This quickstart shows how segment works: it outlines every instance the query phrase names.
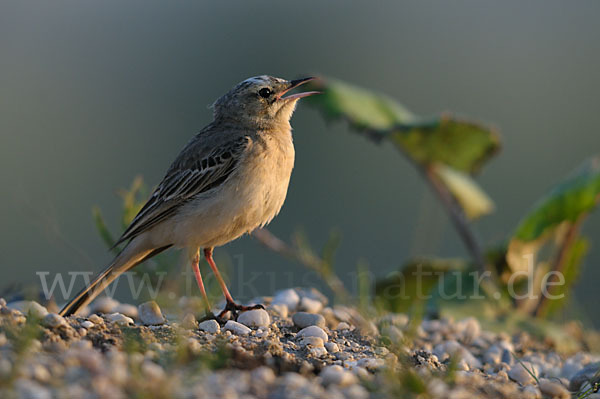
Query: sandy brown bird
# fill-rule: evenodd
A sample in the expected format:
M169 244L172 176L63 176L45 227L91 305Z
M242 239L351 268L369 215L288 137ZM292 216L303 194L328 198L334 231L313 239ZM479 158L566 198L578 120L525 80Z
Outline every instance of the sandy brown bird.
M248 309L235 303L212 257L213 249L267 224L279 213L285 199L294 162L294 149L292 138L290 120L299 99L317 93L312 91L283 96L290 90L312 79L308 78L290 81L269 76L257 76L241 82L213 104L214 120L197 134L181 151L152 195L119 239L116 245L127 243L110 265L86 287L64 306L60 313L64 316L73 314L93 300L109 284L121 274L142 262L171 247L186 248L202 295L209 313L209 304L199 268L200 248L223 290L227 305L218 317Z

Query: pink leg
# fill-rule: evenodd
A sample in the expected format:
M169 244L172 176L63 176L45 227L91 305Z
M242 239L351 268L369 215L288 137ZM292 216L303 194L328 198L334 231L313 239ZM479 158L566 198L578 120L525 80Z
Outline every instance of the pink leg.
M204 248L204 255L207 261L216 277L224 295L227 302L233 303L234 301L230 293L229 292L225 282L220 273L214 261L212 256L213 248Z
M236 304L233 299L225 283L225 282L217 268L212 256L213 248L204 248L204 255L220 285L224 296L227 302L226 306L224 310L220 312L217 318L222 318L226 314L231 311L235 318L237 315L237 311L244 311L254 309L264 309L263 305L248 306L244 306Z
M199 262L200 256L198 250L192 259L192 266L197 283L202 295L208 313L210 305L201 274L199 268Z

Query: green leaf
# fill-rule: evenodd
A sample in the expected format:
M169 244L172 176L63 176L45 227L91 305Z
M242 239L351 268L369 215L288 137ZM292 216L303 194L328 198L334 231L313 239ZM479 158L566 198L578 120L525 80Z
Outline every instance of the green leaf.
M600 155L588 160L574 173L564 181L553 188L546 197L542 199L519 225L512 239L524 242L529 242L537 240L552 230L558 227L565 222L570 224L574 223L583 215L591 211L597 205L600 198Z
M475 173L500 147L499 136L492 128L445 114L438 117L425 119L416 116L399 103L385 95L362 89L333 79L320 79L311 84L312 89L322 91L321 95L308 97L308 103L318 107L326 117L346 119L354 129L358 130L376 140L387 139L414 161L423 165L428 165L440 163L464 172Z
M468 265L465 261L458 259L423 259L421 260L414 260L408 263L398 272L394 273L386 278L376 282L375 290L376 302L392 312L406 312L417 306L421 305L432 298L431 291L440 281L444 274L453 271L462 271L466 270Z
M447 166L441 164L433 169L435 173L445 185L462 207L467 217L472 220L476 219L493 211L495 207L493 202L489 196L478 186L468 174L459 171Z

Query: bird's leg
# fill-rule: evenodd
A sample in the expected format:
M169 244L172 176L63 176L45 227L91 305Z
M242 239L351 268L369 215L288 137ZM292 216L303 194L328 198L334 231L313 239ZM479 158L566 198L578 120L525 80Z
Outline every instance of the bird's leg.
M199 250L197 250L192 258L192 266L196 280L202 296L204 302L205 308L205 315L201 321L216 318L210 309L210 304L205 288L199 267L199 263L200 257Z
M213 272L219 283L226 300L226 304L225 308L221 311L217 317L219 319L229 312L231 312L236 319L239 311L243 311L255 309L264 309L264 306L259 304L251 306L245 306L236 304L231 295L227 287L225 282L220 273L214 261L212 256L213 252L213 248L204 248L204 254L206 259Z

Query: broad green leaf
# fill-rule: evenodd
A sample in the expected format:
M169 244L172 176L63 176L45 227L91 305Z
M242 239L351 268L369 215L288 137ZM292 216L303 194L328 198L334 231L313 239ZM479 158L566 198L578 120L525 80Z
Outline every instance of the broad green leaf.
M388 96L363 89L333 79L321 79L312 83L312 89L322 91L321 95L309 97L306 101L320 109L326 117L346 119L352 127L376 139L388 139L410 158L419 164L426 165L441 163L467 173L475 173L500 147L498 134L489 127L457 118L446 114L439 117L426 119L417 117L400 104Z
M375 286L376 302L392 312L406 312L432 298L431 292L434 287L439 284L440 280L446 273L454 271L463 271L467 269L467 263L459 259L425 259L408 262L400 271L393 274L384 279L377 281Z
M434 172L442 181L459 203L463 209L467 217L472 220L490 213L494 210L494 204L490 197L478 186L468 174L459 171L447 166L441 164L433 168Z
M523 221L519 225L512 239L524 242L531 242L537 240L550 231L565 222L572 224L595 207L600 199L600 155L588 160L574 173L550 191L548 195L539 202Z

